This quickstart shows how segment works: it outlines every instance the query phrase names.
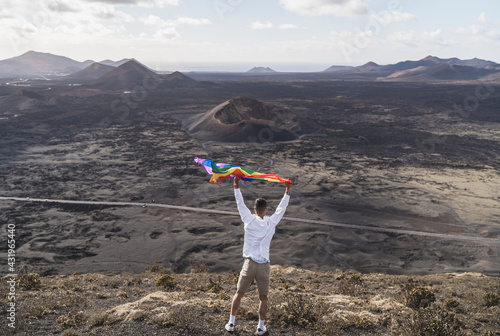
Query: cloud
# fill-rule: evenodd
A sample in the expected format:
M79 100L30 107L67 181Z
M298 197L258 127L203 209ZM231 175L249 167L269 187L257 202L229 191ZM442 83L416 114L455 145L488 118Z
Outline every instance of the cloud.
M66 21L68 24L85 22L89 24L95 19L110 21L111 20L121 22L133 22L134 18L129 14L116 10L115 7L107 4L99 3L85 3L80 1L68 0L42 0L40 3L42 11L43 12L38 14L39 17L43 17L48 24L62 21Z
M175 27L168 27L166 28L160 29L160 30L156 32L153 36L158 39L174 40L180 37L180 35L177 31Z
M431 45L438 46L449 46L455 44L451 40L447 40L443 37L443 33L442 29L438 29L430 32L404 31L397 32L389 36L389 40L395 42L411 47L423 47Z
M274 25L269 21L264 22L256 21L257 22L252 22L250 26L252 28L250 29L259 30L266 29L270 29L274 27Z
M486 14L487 13L483 12L479 15L478 20L479 22L483 24L486 24L487 22Z
M280 0L280 3L286 10L298 13L305 16L324 15L333 15L339 17L353 17L367 15L368 13L367 5L361 0Z
M175 21L179 24L198 25L202 25L211 24L211 22L207 19L201 18L203 19L198 19L186 17L180 17Z
M151 14L146 17L144 17L140 18L140 21L145 24L147 25L160 26L165 25L165 21L160 18L160 17L153 15L152 16Z
M147 25L151 25L159 27L176 27L180 25L195 25L195 26L211 24L210 20L203 18L199 19L187 17L180 17L174 20L164 20L157 16L151 14L146 17L140 18L140 21Z
M13 17L11 13L8 9L4 8L3 8L1 9L0 10L0 20L8 18L12 18Z
M483 43L496 42L500 41L500 21L491 21L486 18L486 13L482 12L479 16L476 22L468 26L464 27L457 27L456 32L463 38L468 38L472 40L478 41L482 41Z
M45 5L50 11L55 12L63 13L72 12L77 12L81 10L76 5L75 7L75 2L72 3L68 1L60 0L51 0L45 2Z
M282 30L289 29L296 29L299 27L293 24L281 24L279 27L279 29L284 29Z
M83 0L87 2L98 3L104 3L112 5L135 5L145 7L163 7L166 5L174 6L178 6L181 0Z
M394 12L385 11L380 13L378 14L380 15L371 15L370 17L371 21L376 21L385 24L397 22L405 22L407 21L416 20L416 18L413 14L393 11Z

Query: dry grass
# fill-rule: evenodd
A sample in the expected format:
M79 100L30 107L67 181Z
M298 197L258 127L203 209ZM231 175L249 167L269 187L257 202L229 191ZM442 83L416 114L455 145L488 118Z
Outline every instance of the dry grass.
M441 274L413 277L378 274L361 274L353 272L314 272L290 267L272 266L268 320L267 324L272 334L317 335L433 335L498 335L500 320L500 307L497 300L500 289L500 279L475 273ZM39 277L36 287L20 288L18 295L18 332L30 334L94 335L98 334L117 335L141 332L152 334L197 335L219 335L229 315L231 297L235 290L235 273L216 274L206 271L175 274L157 264L143 274L80 274ZM252 285L249 292L243 299L236 326L241 334L253 334L258 315L258 303L256 286ZM4 298L8 287L1 284L0 293Z

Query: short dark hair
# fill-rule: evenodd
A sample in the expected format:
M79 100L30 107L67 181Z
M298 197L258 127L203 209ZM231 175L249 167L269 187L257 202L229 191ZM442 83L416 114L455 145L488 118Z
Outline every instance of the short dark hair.
M256 211L258 214L262 214L265 210L267 207L267 202L266 200L262 198L259 198L255 200L254 207Z

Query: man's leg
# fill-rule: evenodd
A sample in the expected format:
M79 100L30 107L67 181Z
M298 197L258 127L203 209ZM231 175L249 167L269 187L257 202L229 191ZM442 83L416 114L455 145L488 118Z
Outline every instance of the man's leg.
M238 290L234 296L232 301L231 310L231 315L236 316L239 309L241 303L241 299L242 299L245 293Z
M268 296L270 280L270 266L268 262L264 264L259 264L259 271L256 276L259 294L259 298L260 302L259 307L259 323L257 327L257 335L264 335L267 333L267 329L264 325L268 308Z
M259 295L260 304L259 305L259 319L262 320L266 320L266 315L268 307L268 299L267 295Z
M237 291L233 298L231 308L231 313L229 321L224 328L230 332L234 331L235 325L235 318L241 304L241 300L251 283L255 276L256 266L250 263L250 259L245 259L239 278L237 286Z

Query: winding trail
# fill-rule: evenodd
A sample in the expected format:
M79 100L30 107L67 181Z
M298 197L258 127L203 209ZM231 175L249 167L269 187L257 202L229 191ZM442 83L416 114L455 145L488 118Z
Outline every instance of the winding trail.
M323 225L327 226L338 227L349 229L369 231L402 235L407 235L429 237L445 240L451 240L466 241L480 243L484 246L500 247L500 239L486 238L482 237L458 235L454 234L447 234L408 230L385 228L370 226L323 221L289 217L283 217L283 220L294 222ZM239 212L216 210L183 206L153 203L116 202L81 201L71 200L41 199L37 198L5 197L0 196L0 200L30 202L71 204L90 205L125 206L155 207L186 211L234 216L239 216Z

